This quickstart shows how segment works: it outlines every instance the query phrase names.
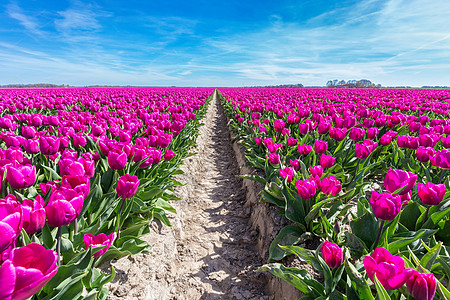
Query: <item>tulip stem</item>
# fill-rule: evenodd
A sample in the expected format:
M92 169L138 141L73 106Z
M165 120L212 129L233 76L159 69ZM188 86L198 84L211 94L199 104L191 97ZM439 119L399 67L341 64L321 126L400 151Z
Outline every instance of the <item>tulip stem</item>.
M446 169L442 169L441 172L438 184L441 184L445 173L446 171Z
M121 215L125 201L125 199L122 199L122 200L118 213L117 223L116 225L117 241L120 237L120 221Z
M373 249L377 247L381 237L384 225L385 220L381 220L379 230L374 244L372 248Z
M429 205L427 205L427 207L424 218L422 226L425 222L426 222L428 218L429 212L431 206Z
M58 226L57 237L56 235L57 240L57 244L56 246L57 250L58 262L58 266L62 265L61 264L60 250L61 244L62 227L61 225L59 228Z
M355 169L355 173L354 174L353 179L356 178L357 172L358 172L359 166L361 159L358 159L357 164Z
M94 276L95 264L98 258L99 257L95 257L92 264L92 269L91 282L95 281L94 280Z
M74 234L76 235L78 231L78 222L76 218L74 221Z

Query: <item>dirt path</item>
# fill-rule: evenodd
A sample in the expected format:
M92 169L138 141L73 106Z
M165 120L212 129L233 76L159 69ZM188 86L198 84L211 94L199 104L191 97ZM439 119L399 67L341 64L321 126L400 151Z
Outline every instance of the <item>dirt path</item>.
M231 144L226 119L219 102L215 97L210 106L198 139L197 155L186 160L182 168L186 174L176 178L186 185L177 189L177 195L183 199L173 204L178 210L178 215L171 216L172 228L154 228L154 232L144 237L153 247L151 254L124 258L112 263L118 272L115 281L109 286L110 292L109 299L240 299L272 299L265 292L264 276L253 271L263 263L259 260L255 246L258 232L252 230L249 222L250 208L244 208L245 200L245 192L242 188L242 180L237 177L239 170Z

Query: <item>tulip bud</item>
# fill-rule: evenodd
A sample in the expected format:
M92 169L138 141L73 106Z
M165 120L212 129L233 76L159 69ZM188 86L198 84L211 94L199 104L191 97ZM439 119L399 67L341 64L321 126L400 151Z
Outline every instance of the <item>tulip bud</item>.
M45 203L41 196L37 195L34 201L28 199L24 199L22 204L23 216L23 227L28 234L32 234L37 232L41 230L44 226L46 222L46 216L44 207Z
M314 149L317 154L321 154L327 151L328 147L328 143L326 141L320 140L316 140L314 144Z
M282 178L285 179L287 178L287 183L292 182L293 179L295 175L293 169L289 167L285 167L284 169L279 169L279 173Z
M291 166L295 171L299 171L301 168L300 161L301 160L297 159L292 160L291 158L290 163Z
M319 165L315 165L317 166L311 166L310 169L310 173L313 175L317 175L315 176L321 177L323 173L323 170L321 166Z
M402 195L407 194L414 186L419 176L413 173L398 169L391 169L387 173L384 180L385 189L390 193L393 193L399 189L405 187L399 194Z
M170 161L175 155L175 153L171 150L167 149L164 155L164 160L166 161Z
M365 129L355 127L351 129L349 135L350 139L352 139L354 141L358 141L362 139L365 133Z
M317 189L317 186L315 182L314 181L302 180L297 180L296 182L296 186L299 196L303 199L309 199L313 197L316 193Z
M337 244L329 242L330 241L326 241L322 244L321 248L322 256L324 260L330 269L335 269L342 265L343 259L343 252L342 250Z
M6 178L11 187L15 189L23 189L27 188L31 186L35 183L36 179L36 169L34 165L11 165L13 164L7 166Z
M279 164L280 160L280 156L278 154L274 153L269 153L269 154L268 158L270 163L274 165L275 165Z
M370 202L371 206L376 217L383 220L393 220L397 216L400 211L402 203L400 195L393 195L389 193L381 193L380 195L377 191L372 191Z
M340 181L334 176L330 176L323 178L323 179L320 186L322 192L325 194L329 195L334 196L339 193L342 189L342 187Z
M434 274L430 273L420 273L415 270L412 275L407 282L407 286L410 294L417 300L432 300L435 294L437 285L436 280Z
M311 145L302 144L297 146L298 150L298 151L301 155L305 155L309 154L312 149Z
M336 159L336 158L331 156L331 155L322 154L320 158L320 165L324 168L328 168L332 167Z
M429 205L439 205L443 199L445 195L446 191L446 188L444 184L435 184L431 182L427 182L426 184L418 183L417 184L417 188L419 197L424 204Z
M127 163L127 154L123 151L119 149L115 148L115 149L110 150L108 154L108 163L111 168L115 170L123 170Z
M58 137L52 136L41 136L39 139L39 144L41 153L45 155L52 155L58 152L60 144L60 140Z
M132 176L128 174L124 174L126 175L120 177L118 181L116 191L119 197L123 199L129 199L133 197L137 191L138 188L140 183L140 180L138 180L137 176Z

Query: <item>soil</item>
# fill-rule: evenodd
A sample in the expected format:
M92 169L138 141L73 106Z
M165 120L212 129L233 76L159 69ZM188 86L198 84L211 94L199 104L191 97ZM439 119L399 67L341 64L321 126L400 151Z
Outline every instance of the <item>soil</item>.
M178 213L169 215L173 227L159 226L152 221L152 232L142 238L152 246L152 251L148 254L125 257L111 262L117 273L115 280L107 286L109 293L108 299L241 299L268 300L274 298L266 293L266 274L253 272L265 262L259 256L261 240L258 226L252 226L250 220L253 208L246 203L247 191L238 175L240 171L231 142L226 118L216 96L210 105L197 141L197 155L186 159L181 169L186 173L176 178L186 185L176 189L176 193L182 200L172 203Z

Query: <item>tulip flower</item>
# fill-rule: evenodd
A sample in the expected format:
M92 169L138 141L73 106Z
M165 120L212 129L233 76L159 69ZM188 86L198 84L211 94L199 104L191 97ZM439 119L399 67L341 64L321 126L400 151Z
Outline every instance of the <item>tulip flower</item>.
M335 269L342 265L343 261L343 252L342 250L337 244L329 242L330 241L326 241L322 244L321 248L322 256L324 260L330 269Z
M370 279L374 282L374 275L376 274L377 278L386 290L395 290L404 285L413 274L413 269L404 269L405 263L402 257L397 256L393 256L389 251L382 247L378 247L373 252L371 256L367 256L363 259L364 267Z
M412 275L407 282L407 286L410 294L417 300L432 300L435 294L437 286L435 277L433 273L420 273L414 270Z
M331 168L333 165L336 159L336 158L331 156L331 155L322 154L320 158L320 165L324 168Z
M379 194L377 191L372 191L370 202L373 210L376 217L383 220L393 220L397 216L400 211L401 207L401 199L399 195L393 195L389 193L383 193Z
M352 139L354 141L358 141L362 139L365 133L365 129L355 127L351 129L349 135L350 139Z
M417 147L416 155L417 159L421 162L427 162L434 156L435 152L435 151L433 148L429 147L419 147L418 149Z
M293 169L289 167L285 167L284 169L279 169L279 173L282 178L287 180L288 183L292 181L295 175Z
M444 150L437 151L433 159L430 159L433 165L434 165L443 169L450 169L450 150L442 149Z
M121 170L125 168L127 161L127 154L123 151L120 149L117 148L110 150L108 154L108 163L111 168L115 170Z
M275 119L274 122L274 127L275 131L280 132L282 131L285 126L285 122L281 119Z
M77 132L73 137L73 143L75 148L84 147L86 146L87 142L85 134L81 132Z
M58 164L60 169L60 174L63 176L67 175L76 176L85 176L86 174L82 159L77 160L73 158L69 157L63 157L59 160Z
M280 156L278 154L274 153L269 153L268 158L269 162L274 165L275 165L279 164L280 160Z
M86 249L91 245L94 247L105 245L106 247L100 250L94 254L93 255L94 258L100 257L102 255L107 251L112 244L116 236L115 232L110 233L112 234L107 235L103 233L98 234L100 235L95 236L91 234L85 234L84 237L84 242Z
M45 203L43 199L40 195L37 195L34 201L28 199L24 199L22 204L23 216L23 227L27 233L30 235L39 231L43 228L46 222L46 215L44 207Z
M6 178L11 187L15 189L23 189L27 188L31 186L35 183L36 179L36 169L34 165L14 165L12 164L7 166Z
M311 145L302 144L297 146L298 150L298 152L302 155L306 155L310 153L312 149Z
M29 154L35 154L39 153L39 144L37 139L29 139L25 141L24 146L24 150Z
M118 181L116 191L119 197L123 199L128 199L132 198L135 194L139 186L140 182L140 180L136 177L138 176L132 176L128 174L124 174L126 175L120 177Z
M342 189L342 187L340 181L334 176L330 176L323 178L320 187L321 191L325 194L329 195L334 196L339 193Z
M11 299L24 300L29 298L35 294L56 274L58 269L57 263L57 256L55 251L45 249L42 245L35 243L31 243L23 247L13 249L10 253L9 258L0 266L0 299Z
M164 160L166 161L170 161L175 155L175 153L171 150L167 149L164 155Z
M298 172L301 168L300 160L298 159L296 159L292 160L291 158L290 163L291 167L296 171Z
M39 145L41 153L45 155L52 155L58 152L60 144L60 140L58 137L52 136L41 136L39 139Z
M7 249L13 243L20 233L22 229L23 223L23 210L19 202L12 200L4 199L0 199L0 253Z
M297 145L298 140L292 137L289 137L287 143L287 144L289 147L293 147L293 146Z
M331 124L329 120L325 119L321 119L321 120L318 125L318 132L320 135L327 134L331 128Z
M345 128L331 128L329 134L330 138L331 138L337 141L341 141L345 138L347 131L347 129Z
M323 170L321 166L319 165L315 165L317 166L311 166L310 169L310 173L313 175L317 175L315 176L321 177L323 173Z
M83 194L70 189L61 189L56 191L52 192L48 203L45 209L48 222L48 226L59 227L64 226L69 224L73 222L78 216L83 206L84 198Z
M312 198L316 194L317 188L317 186L315 182L314 181L302 180L297 180L296 182L296 186L299 196L303 199L308 199Z
M439 205L443 199L445 195L446 191L446 188L444 184L435 184L431 182L428 182L424 184L420 183L417 183L417 188L419 197L424 204L429 205Z
M372 140L377 138L377 137L379 133L380 129L375 127L372 127L367 129L367 138Z
M403 195L408 193L414 186L419 176L413 173L398 169L390 169L387 173L384 180L385 189L389 192L392 193L403 187L405 188L398 194Z
M254 139L256 144L259 145L261 145L262 141L262 137L255 137Z
M327 151L328 147L328 143L326 141L320 140L316 140L314 144L314 150L317 154L321 154Z

